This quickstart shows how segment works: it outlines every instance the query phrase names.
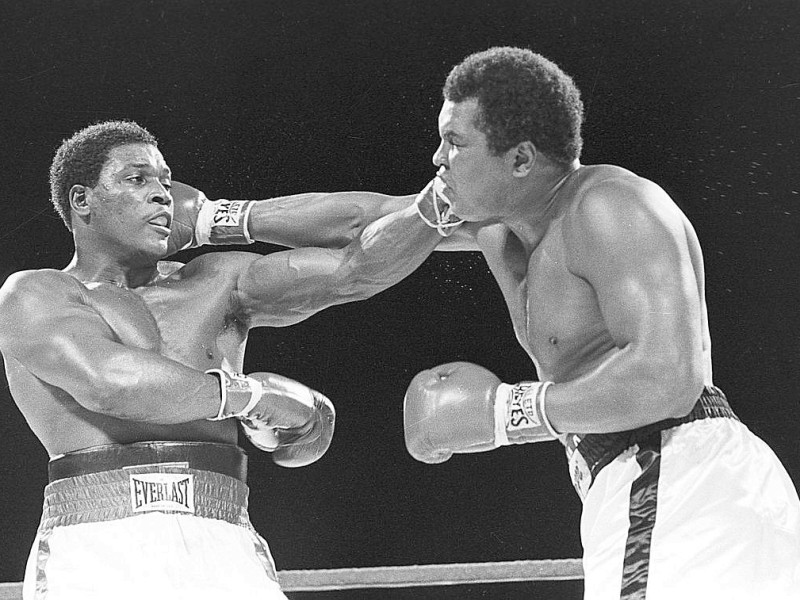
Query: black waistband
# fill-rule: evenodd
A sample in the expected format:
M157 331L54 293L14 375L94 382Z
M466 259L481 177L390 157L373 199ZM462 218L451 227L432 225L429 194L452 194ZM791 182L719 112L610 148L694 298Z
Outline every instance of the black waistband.
M185 463L188 468L219 473L246 482L247 468L247 456L239 446L229 444L202 442L151 441L128 444L98 446L65 454L50 461L48 466L49 482L61 479L105 471L121 469L126 467L168 463Z
M693 421L709 418L725 417L739 420L731 408L724 394L720 389L713 386L706 386L691 411L684 417L664 420L635 429L612 433L569 436L581 440L572 448L568 448L568 454L575 450L583 457L593 480L599 471L617 457L619 454L655 433Z

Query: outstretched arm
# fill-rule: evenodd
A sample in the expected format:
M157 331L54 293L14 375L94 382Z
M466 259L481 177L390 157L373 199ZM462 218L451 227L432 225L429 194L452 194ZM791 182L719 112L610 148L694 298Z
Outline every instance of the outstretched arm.
M343 248L334 249L316 248L301 248L275 253L249 260L247 254L242 254L242 260L248 261L240 269L242 273L237 284L238 301L251 326L279 326L299 322L329 306L368 298L398 282L414 271L430 254L442 238L437 231L424 223L412 205L389 214L366 226L358 237Z
M208 201L202 192L186 184L173 181L172 194L175 204L173 230L170 240L170 254L182 249L206 243L227 244L245 244L256 241L294 248L303 247L342 248L360 236L366 226L387 215L412 205L417 195L394 196L366 191L350 191L326 193L303 193L253 201ZM474 240L465 228L461 228L440 245L439 250L478 250ZM214 233L197 235L198 214L205 203L200 229L212 227Z
M291 248L306 247L343 248L357 238L369 224L384 216L410 206L416 196L392 196L371 192L347 191L329 193L305 193L272 198L255 202L252 207L249 220L250 234L255 241L277 244Z
M341 248L358 238L367 226L380 218L412 206L417 198L417 194L398 196L362 191L346 191L342 192L307 193L278 197L255 202L250 212L249 222L250 234L254 240L293 248L314 246L328 248ZM465 224L440 240L437 251L477 251L478 247L471 226Z

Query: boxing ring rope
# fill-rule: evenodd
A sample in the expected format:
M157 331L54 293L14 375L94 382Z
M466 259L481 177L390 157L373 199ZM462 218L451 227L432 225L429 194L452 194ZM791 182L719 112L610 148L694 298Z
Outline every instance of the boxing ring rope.
M482 563L464 563L371 567L310 570L284 570L277 573L284 592L332 591L350 589L420 587L446 585L500 583L551 580L575 580L584 578L580 559L554 559L550 560L528 560ZM0 600L22 600L22 583L0 583Z

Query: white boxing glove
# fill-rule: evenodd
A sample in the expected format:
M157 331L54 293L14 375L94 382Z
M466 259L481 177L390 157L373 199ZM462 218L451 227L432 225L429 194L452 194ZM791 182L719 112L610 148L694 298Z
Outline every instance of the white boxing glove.
M294 380L271 373L253 373L247 376L218 369L206 371L219 377L221 386L221 399L218 414L209 420L238 419L246 436L257 448L272 452L274 463L288 467L304 466L319 459L327 450L331 443L335 422L335 410L330 400L320 393ZM244 405L237 410L231 407Z

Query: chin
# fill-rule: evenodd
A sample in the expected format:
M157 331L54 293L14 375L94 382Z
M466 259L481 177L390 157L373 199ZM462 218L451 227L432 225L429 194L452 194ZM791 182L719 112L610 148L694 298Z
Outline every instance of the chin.
M164 243L157 246L152 246L145 248L140 248L137 253L138 261L143 264L153 264L165 258L168 252L168 247L165 241Z

